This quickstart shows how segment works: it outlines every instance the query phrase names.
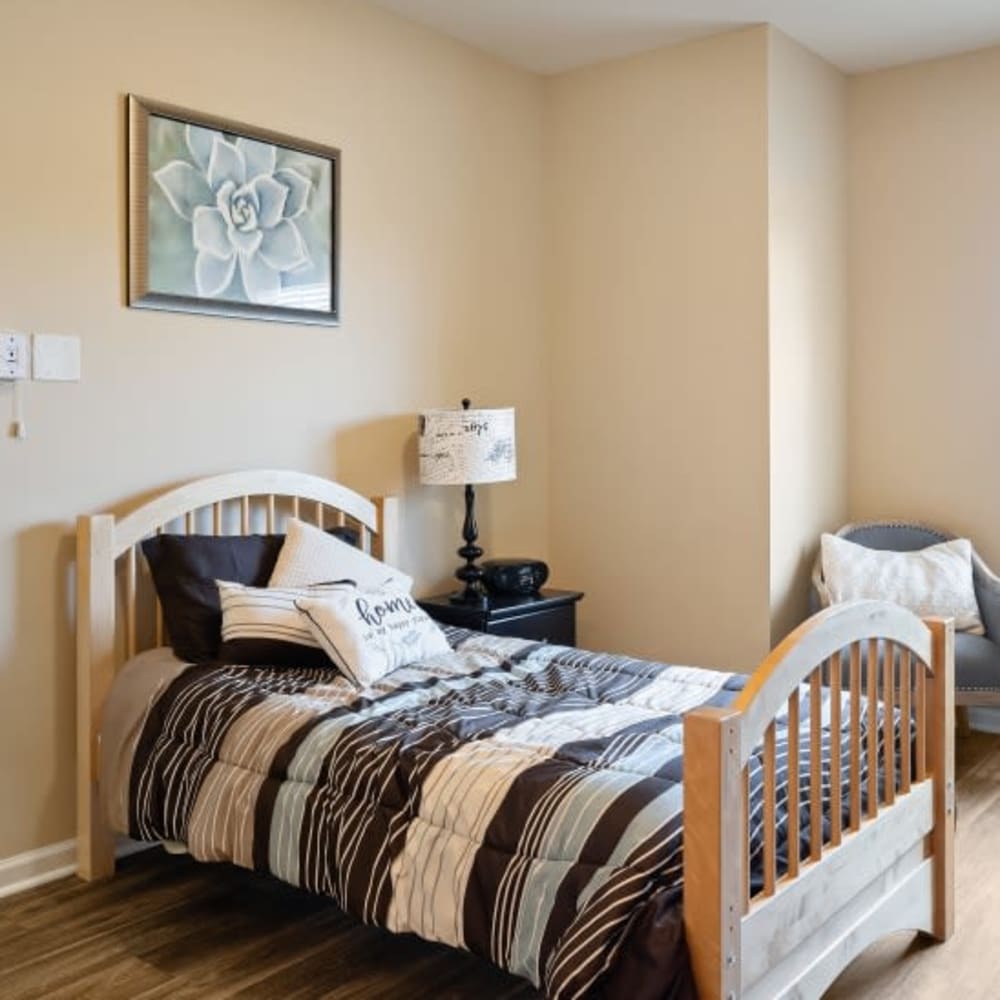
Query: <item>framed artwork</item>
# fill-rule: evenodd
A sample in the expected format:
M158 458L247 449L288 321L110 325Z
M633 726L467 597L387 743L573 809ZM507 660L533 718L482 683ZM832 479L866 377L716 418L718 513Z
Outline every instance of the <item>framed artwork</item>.
M129 306L332 326L339 322L339 204L340 152L335 148L129 95L128 102L129 133L128 260Z

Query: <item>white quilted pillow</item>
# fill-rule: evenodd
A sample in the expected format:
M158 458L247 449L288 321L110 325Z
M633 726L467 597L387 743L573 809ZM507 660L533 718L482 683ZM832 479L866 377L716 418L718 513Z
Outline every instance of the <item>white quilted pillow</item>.
M296 600L296 606L308 624L320 646L347 677L360 687L368 686L392 670L430 656L449 652L451 648L439 626L421 609L406 591L390 586L371 590L347 588L319 597L305 597Z
M974 589L971 542L967 539L957 539L910 552L897 552L872 549L829 534L822 534L821 541L823 577L833 603L857 599L875 599L895 602L922 616L953 617L956 630L979 634L985 633Z
M409 593L413 583L410 577L378 560L359 549L299 519L289 519L285 539L268 583L269 587L290 588L348 580L363 588L375 588L389 583Z

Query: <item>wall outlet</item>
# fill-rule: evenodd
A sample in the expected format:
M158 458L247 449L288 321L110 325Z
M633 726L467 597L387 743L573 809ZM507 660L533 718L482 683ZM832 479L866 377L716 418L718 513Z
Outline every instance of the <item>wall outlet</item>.
M29 372L28 337L24 334L0 331L0 380L15 380L28 378Z
M72 336L35 334L32 339L33 356L32 361L34 380L79 381L81 377L81 350L79 337Z

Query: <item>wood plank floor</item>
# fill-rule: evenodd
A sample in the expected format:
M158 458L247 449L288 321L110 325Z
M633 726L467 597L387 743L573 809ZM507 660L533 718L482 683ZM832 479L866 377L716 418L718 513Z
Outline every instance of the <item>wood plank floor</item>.
M116 879L92 886L68 878L0 902L0 996L5 1000L78 1000L217 1000L232 997L278 1000L408 998L527 1000L538 995L529 987L473 957L355 924L328 901L298 892L272 880L225 865L198 865L185 858L170 858L157 848L122 861ZM828 1000L932 1000L952 996L967 1000L1000 996L1000 862L1000 738L977 734L959 741L958 932L947 945L928 945L909 935L897 935L873 946L847 969L828 994Z
M894 934L871 946L848 967L826 994L826 1000L887 1000L983 1000L1000 997L1000 825L1000 737L976 732L957 741L956 763L958 804L956 847L956 934L945 944L930 943L911 934Z
M505 975L472 956L357 924L328 901L293 889L271 879L225 865L199 865L183 857L169 857L158 848L124 859L114 880L87 886L72 877L0 902L0 999L5 1000L79 1000L219 1000L232 997L272 1000L407 998L435 997L520 999L538 996L525 982Z

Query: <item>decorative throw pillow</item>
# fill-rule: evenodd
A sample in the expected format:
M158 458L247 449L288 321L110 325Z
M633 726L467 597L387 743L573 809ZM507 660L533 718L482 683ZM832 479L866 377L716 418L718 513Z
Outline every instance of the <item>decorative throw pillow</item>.
M973 583L972 548L969 539L956 539L915 551L899 552L872 549L829 534L822 534L821 541L823 577L833 603L862 598L893 601L922 616L954 617L957 630L981 635L984 631Z
M332 537L318 528L296 519L289 519L286 530L286 538L269 581L269 587L301 587L338 580L353 580L360 588L375 588L389 583L409 593L413 582L409 576L379 561L361 550Z
M309 667L331 667L330 659L317 642L308 623L296 608L296 601L301 598L331 595L344 590L354 592L354 585L331 583L314 587L294 588L259 588L221 580L217 584L222 613L221 636L218 658L221 662L234 664Z
M186 662L200 663L215 660L220 642L221 614L217 578L263 588L273 571L285 539L283 534L259 535L196 535L162 534L143 540L142 546L161 605L169 641L176 655ZM357 546L358 532L344 525L328 530L346 544Z
M394 669L433 655L448 652L451 648L441 629L417 604L407 592L397 587L389 586L377 589L344 589L323 597L298 598L296 605L323 649L347 677L360 687L369 685Z

